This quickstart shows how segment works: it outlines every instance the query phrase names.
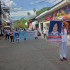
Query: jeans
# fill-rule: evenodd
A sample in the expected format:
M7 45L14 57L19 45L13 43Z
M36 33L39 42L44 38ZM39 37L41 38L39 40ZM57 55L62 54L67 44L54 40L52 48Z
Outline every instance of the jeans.
M13 36L10 36L11 42L14 42L14 40Z

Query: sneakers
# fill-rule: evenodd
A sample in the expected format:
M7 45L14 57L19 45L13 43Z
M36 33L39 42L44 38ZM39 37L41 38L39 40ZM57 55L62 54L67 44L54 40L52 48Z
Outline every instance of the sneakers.
M60 58L61 61L63 61L63 58Z
M63 57L64 60L67 60L67 56L66 58L64 57Z
M66 58L64 57L59 59L62 61L64 60L62 59L67 60L67 56Z

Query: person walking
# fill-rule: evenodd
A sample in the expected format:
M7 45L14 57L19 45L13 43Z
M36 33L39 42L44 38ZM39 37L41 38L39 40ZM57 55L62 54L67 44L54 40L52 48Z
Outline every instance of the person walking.
M5 40L9 39L9 35L10 31L9 29L5 29Z
M6 41L7 39L7 29L4 29L5 39Z
M44 39L46 36L47 32L46 27L44 27L43 33L44 35Z
M36 35L35 39L38 39L38 30L37 29L33 30L35 31L35 37Z
M10 34L9 36L10 30L9 28L7 31L7 36L9 40Z
M11 42L14 42L14 37L13 30L10 30L10 34L9 32L10 36Z
M24 27L24 32L26 32L26 29ZM25 35L24 40L26 40L26 36Z
M62 35L62 40L59 44L59 52L60 60L62 61L64 60L62 59L67 60L67 39L68 41L67 35L68 23L64 21L63 24L62 29L62 33L61 37Z

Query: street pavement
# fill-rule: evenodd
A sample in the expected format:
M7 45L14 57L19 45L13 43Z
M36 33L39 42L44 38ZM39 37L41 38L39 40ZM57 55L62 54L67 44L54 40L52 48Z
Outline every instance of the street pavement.
M61 60L60 62L59 55L59 50L58 43L52 43L46 42L46 40L42 38L40 38L36 40L33 38L32 39L28 39L24 41L22 38L18 44L17 42L11 43L10 40L3 40L5 39L0 40L0 70L70 70L70 41L68 42L67 55L68 59L66 62L64 59L63 63Z

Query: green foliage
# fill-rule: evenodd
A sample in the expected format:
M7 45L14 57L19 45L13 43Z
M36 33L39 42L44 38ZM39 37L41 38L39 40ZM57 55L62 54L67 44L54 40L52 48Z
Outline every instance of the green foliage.
M18 24L21 22L18 20L16 20L12 23L14 23L14 28L18 27Z
M52 7L45 7L40 10L36 12L36 15L38 15L47 10L51 8Z
M25 27L29 27L25 25L26 20L25 20L23 16L21 19L17 20L14 21L14 28L18 27L22 28Z

